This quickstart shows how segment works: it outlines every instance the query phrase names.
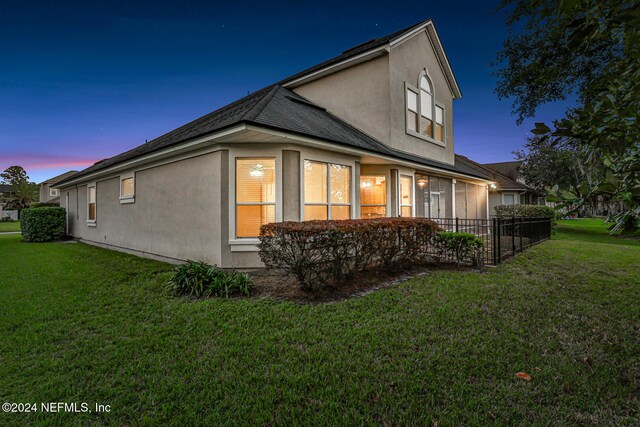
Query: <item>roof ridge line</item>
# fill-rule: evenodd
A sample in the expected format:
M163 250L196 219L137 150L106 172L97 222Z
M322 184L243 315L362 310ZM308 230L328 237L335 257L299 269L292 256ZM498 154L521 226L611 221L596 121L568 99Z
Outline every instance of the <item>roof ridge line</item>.
M270 101L278 91L281 86L278 84L273 84L271 88L264 94L258 102L241 117L241 120L247 120L252 121L258 118L258 117L264 110L264 109Z

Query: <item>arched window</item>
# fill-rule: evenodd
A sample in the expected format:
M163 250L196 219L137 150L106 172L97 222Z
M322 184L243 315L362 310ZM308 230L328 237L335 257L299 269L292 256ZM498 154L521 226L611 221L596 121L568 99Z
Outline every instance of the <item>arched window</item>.
M406 132L434 142L445 143L445 126L444 121L445 113L443 105L436 104L433 84L428 75L425 68L418 78L417 87L405 82L406 94Z
M421 112L420 127L420 133L429 137L433 137L433 94L431 85L425 75L420 78L420 108Z

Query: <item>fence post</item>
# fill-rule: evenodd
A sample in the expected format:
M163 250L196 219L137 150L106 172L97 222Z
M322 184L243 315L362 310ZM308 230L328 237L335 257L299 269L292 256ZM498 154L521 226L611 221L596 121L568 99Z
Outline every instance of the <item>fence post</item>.
M457 232L459 231L459 219L457 216L455 219L455 227L454 231Z
M501 245L502 227L502 223L501 218L497 218L497 240L496 238L497 246L497 250L498 264L501 263L502 254L501 253Z
M515 226L516 218L514 217L511 218L511 223L512 251L512 256L514 256L516 255L515 236Z
M496 228L496 218L491 218L492 231L491 235L492 249L493 265L497 265L496 252L497 245L496 244L496 237L497 233Z
M522 237L523 232L522 231L523 223L522 218L519 218L519 240L520 250L521 254L523 252Z

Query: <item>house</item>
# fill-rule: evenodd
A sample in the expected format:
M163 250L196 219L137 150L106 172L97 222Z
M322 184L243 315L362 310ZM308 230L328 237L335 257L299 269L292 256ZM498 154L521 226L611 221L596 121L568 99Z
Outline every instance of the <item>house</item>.
M335 57L260 90L144 144L96 164L55 184L67 213L68 233L83 242L168 261L200 260L223 267L246 268L261 267L257 247L260 225L275 221L391 217L396 216L488 218L488 185L494 181L491 175L458 160L454 154L453 102L462 95L432 20L427 20L392 34L360 44Z
M464 156L456 154L457 159L460 163L464 163L490 177L493 182L489 187L489 210L491 215L495 214L495 207L501 205L528 204L544 204L544 198L539 192L525 184L517 175L517 170L521 163L517 161L486 164L480 164Z
M59 182L76 174L79 171L72 170L46 180L38 184L39 186L39 201L49 203L58 203L60 200L60 189L52 187Z

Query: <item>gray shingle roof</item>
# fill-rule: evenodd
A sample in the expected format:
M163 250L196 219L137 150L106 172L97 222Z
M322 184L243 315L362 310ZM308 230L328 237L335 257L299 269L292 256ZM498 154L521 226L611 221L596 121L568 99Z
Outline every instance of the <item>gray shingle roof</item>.
M456 164L465 164L470 167L482 172L495 182L498 190L504 190L506 189L536 192L533 189L509 177L494 169L482 164L476 162L462 155L456 154Z
M201 137L234 125L246 123L318 138L341 145L365 150L374 154L379 154L449 171L487 179L486 175L479 171L461 164L451 165L412 155L393 149L349 124L341 119L290 90L277 85L273 85L250 95L131 150L101 161L67 179L75 179L140 156L178 144L197 137Z
M72 170L48 179L38 184L38 185L47 184L55 184L78 173L78 171L74 170Z
M110 158L102 160L74 175L57 183L59 185L71 179L79 178L138 157L237 125L246 123L319 138L335 143L365 150L375 154L380 154L444 170L486 179L488 175L478 170L459 163L451 165L408 154L391 148L339 118L282 86L278 83L255 92L144 144ZM282 81L282 83L350 58L387 43L414 29L426 24L429 20L413 25L384 37L374 39L343 52L343 54L303 71Z

